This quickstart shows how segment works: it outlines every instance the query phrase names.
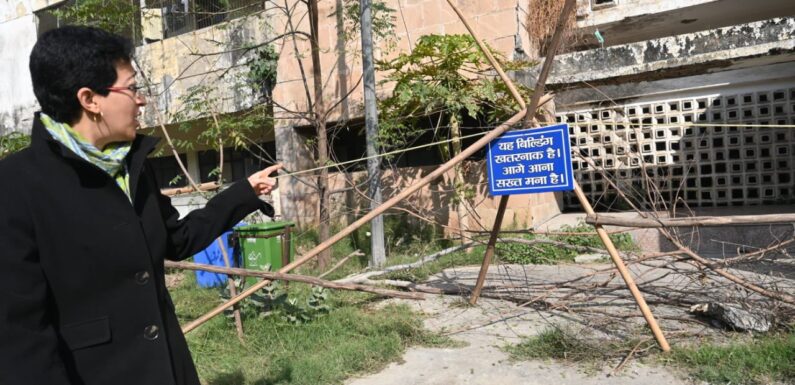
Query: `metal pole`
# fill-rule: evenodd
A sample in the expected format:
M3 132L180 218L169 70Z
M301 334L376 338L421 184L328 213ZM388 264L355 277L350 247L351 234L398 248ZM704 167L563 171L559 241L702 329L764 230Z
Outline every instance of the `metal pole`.
M368 158L367 165L369 182L370 210L376 209L382 201L380 178L380 158L375 157L378 153L377 143L378 133L378 114L376 106L375 75L373 53L372 22L372 11L371 0L360 0L363 76L366 134L366 145ZM379 215L371 221L371 252L370 267L378 268L384 265L386 261L384 239L384 227L383 216Z

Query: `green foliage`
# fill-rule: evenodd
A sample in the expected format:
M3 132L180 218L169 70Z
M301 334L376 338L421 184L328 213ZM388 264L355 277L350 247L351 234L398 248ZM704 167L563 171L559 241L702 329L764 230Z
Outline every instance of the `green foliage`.
M384 81L396 83L392 95L380 102L380 140L384 147L402 146L421 133L420 120L426 121L430 115L441 114L437 119L442 124L448 124L452 121L461 122L465 116L477 119L487 119L491 124L516 112L519 107L508 91L506 84L488 73L493 69L471 35L425 35L420 38L411 53L402 53L392 60L377 62L378 70L389 74ZM526 68L530 63L520 62L510 62L497 52L492 50L492 54L506 70ZM526 97L531 93L528 88L520 86L520 92Z
M244 318L245 343L241 344L236 337L235 328L222 318L216 318L186 336L203 383L210 385L298 384L337 384L357 374L375 371L398 359L408 346L417 345L437 347L453 346L451 339L423 330L421 318L405 306L388 306L376 309L365 309L360 306L375 297L367 294L346 292L338 292L327 301L333 305L326 315L306 323L292 323L282 317ZM194 319L217 305L217 289L198 289L191 273L178 288L170 290L181 322ZM291 296L310 292L308 285L291 283L289 290Z
M5 135L0 135L0 159L19 151L29 146L30 144L30 136L17 132L11 132Z
M310 322L328 313L331 308L326 303L328 299L328 291L321 287L312 287L304 306L300 305L300 301L297 296L290 297L280 281L275 281L263 288L260 292L253 295L243 302L242 308L244 312L256 314L258 318L276 317L288 322L295 324L300 324ZM233 315L230 310L226 316L230 317Z
M122 0L76 0L74 3L55 9L52 13L57 17L64 20L67 24L82 25L97 27L114 33L123 34L131 29L131 27L135 22L138 10L133 2Z
M555 245L541 244L530 245L518 243L497 243L496 253L504 262L522 264L553 264L561 262L573 262L575 257L579 254L577 250L559 247ZM599 237L594 234L585 234L581 235L567 235L553 236L546 238L552 240L565 243L574 246L589 247L601 249L605 248ZM617 249L624 251L635 251L636 247L629 233L622 233L609 235ZM591 233L595 231L593 227L582 222L575 226L563 225L558 232L573 233ZM542 239L532 234L522 236L527 240Z
M180 132L188 132L197 128L201 130L196 136L196 140L187 140L173 139L175 146L182 150L192 150L198 144L217 149L221 143L225 147L242 148L247 149L252 141L248 138L264 130L273 129L273 118L268 105L264 104L257 105L243 112L230 114L220 114L222 101L214 87L208 84L201 83L190 88L180 98L181 109L173 115L172 120L182 122L179 126ZM210 175L217 175L221 168L216 168Z
M795 383L795 333L791 332L758 337L744 342L733 342L727 345L699 344L689 347L674 349L670 357L666 357L669 363L679 364L689 368L695 377L711 384L738 384L757 385L775 383L779 381L783 383Z
M248 77L255 90L268 97L273 88L276 84L277 78L277 71L279 55L273 45L266 45L254 52L254 58L248 62L249 72Z
M373 42L382 42L384 52L390 52L395 48L397 43L394 30L394 9L388 7L385 2L376 0L371 2L372 26ZM346 41L351 41L360 42L361 28L360 13L360 0L344 0L342 10L344 23L343 36Z

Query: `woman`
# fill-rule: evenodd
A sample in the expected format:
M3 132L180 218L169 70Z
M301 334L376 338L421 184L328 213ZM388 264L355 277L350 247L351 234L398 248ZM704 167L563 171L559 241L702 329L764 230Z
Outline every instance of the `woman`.
M251 212L261 208L272 215L272 209L257 197L272 190L276 181L268 176L281 166L273 166L229 187L209 201L204 209L194 211L181 220L167 197L161 195L146 158L158 140L136 134L137 118L146 101L140 91L131 62L132 44L124 38L92 27L64 27L43 34L30 54L30 68L34 91L42 109L35 117L30 147L0 162L0 375L0 385L200 384L164 281L163 259L183 259L193 255Z

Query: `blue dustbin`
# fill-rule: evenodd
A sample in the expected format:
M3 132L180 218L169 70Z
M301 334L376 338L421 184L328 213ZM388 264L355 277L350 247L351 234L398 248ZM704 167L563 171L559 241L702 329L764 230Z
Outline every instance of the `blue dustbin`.
M193 258L195 263L215 265L216 266L225 267L224 257L216 239L212 244L202 251L194 255ZM227 275L225 274L202 271L195 271L196 279L199 286L205 288L223 286L227 286ZM224 232L221 237L232 267L238 267L237 258L235 253L235 249L230 245L229 240L232 231ZM242 221L238 226L245 225Z

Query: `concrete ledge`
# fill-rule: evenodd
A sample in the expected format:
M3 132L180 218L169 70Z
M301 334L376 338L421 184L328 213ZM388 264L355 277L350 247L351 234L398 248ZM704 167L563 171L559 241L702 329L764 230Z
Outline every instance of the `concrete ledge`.
M585 81L600 85L608 79L611 83L642 80L646 81L670 77L677 77L705 73L718 68L736 68L736 63L745 60L760 58L767 64L795 60L795 17L772 19L728 27L616 46L589 50L560 55L555 59L555 65L548 83L553 86ZM754 65L764 64L755 59Z

